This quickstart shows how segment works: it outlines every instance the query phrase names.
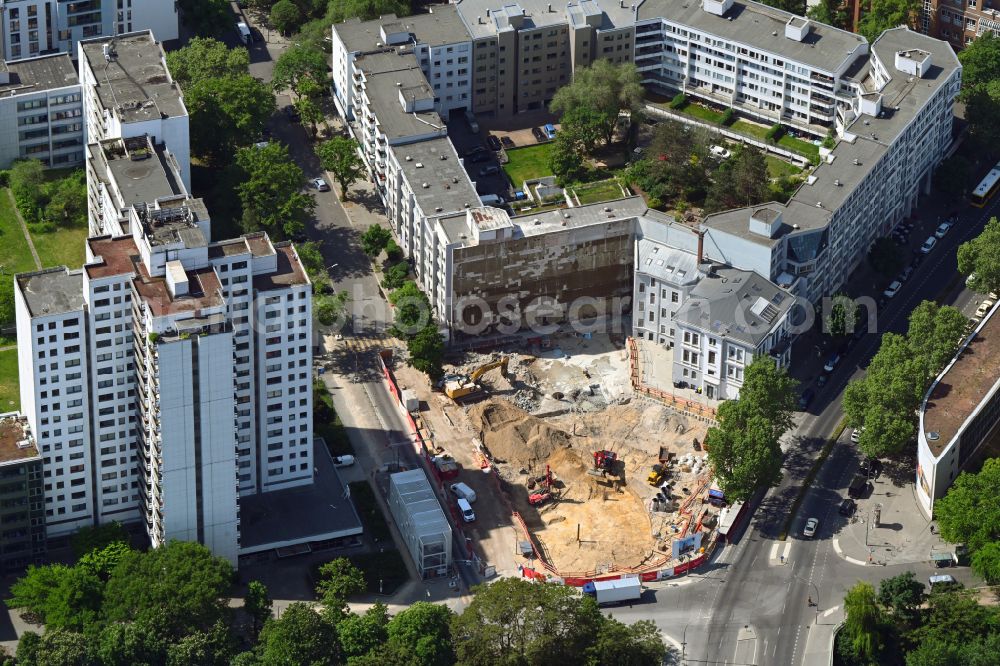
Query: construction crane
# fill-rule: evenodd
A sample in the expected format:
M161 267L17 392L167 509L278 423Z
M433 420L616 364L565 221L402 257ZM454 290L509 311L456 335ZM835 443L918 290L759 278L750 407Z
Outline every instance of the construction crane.
M477 381L487 372L499 367L503 376L507 377L509 358L505 356L497 360L485 364L475 369L470 376L457 378L445 383L444 392L450 398L457 401L484 391Z

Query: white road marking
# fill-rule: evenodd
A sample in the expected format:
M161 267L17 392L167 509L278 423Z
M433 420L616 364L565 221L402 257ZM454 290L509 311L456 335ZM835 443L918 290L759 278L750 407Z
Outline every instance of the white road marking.
M841 606L837 605L825 611L820 615L823 617L827 617L837 611L840 607Z
M845 555L840 547L838 538L835 538L832 540L834 549L838 556L850 563L861 566L867 566L867 563Z

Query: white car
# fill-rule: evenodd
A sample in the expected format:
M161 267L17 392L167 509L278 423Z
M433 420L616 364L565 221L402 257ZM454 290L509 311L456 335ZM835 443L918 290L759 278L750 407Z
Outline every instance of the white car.
M925 241L921 247L920 252L925 255L930 253L936 245L938 239L934 236L929 236Z
M987 314L994 304L994 302L990 300L984 300L979 306L975 314L975 318L982 319Z
M721 159L728 159L731 155L730 151L723 147L718 145L712 145L710 149L711 154Z
M330 187L323 178L316 178L311 181L312 187L318 191L322 192L329 191Z
M950 223L946 222L940 224L935 232L935 236L939 239L943 238L948 232L953 225Z
M807 520L802 532L804 537L814 537L818 528L819 521L818 518L812 517Z
M899 280L895 280L884 290L883 295L887 298L893 298L898 292L902 286L902 284Z
M864 426L854 429L851 434L850 439L852 443L858 443L864 430Z
M334 456L333 461L334 467L348 467L354 465L355 461L355 457L352 455L342 455L340 456Z

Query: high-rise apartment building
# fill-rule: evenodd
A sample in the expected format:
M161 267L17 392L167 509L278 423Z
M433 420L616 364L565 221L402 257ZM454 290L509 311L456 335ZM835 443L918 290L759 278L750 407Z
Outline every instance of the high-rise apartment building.
M983 34L990 33L1000 36L1000 4L993 0L924 0L921 7L920 28L923 33L948 41L957 52Z
M19 412L0 414L0 575L20 570L30 564L41 563L46 551L45 519L42 460L26 419Z
M151 30L163 41L175 40L178 36L178 18L177 3L164 0L0 0L0 59L13 60L55 53L67 53L76 58L76 45L79 41L96 37L108 37L130 33L134 31Z

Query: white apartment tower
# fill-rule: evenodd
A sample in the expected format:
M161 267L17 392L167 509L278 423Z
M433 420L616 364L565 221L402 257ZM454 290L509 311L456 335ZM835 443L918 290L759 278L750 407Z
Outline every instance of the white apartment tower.
M107 37L145 30L152 30L160 40L168 41L178 39L178 20L177 3L164 0L83 0L76 1L58 0L0 0L0 59L13 60L60 52L76 57L76 46L79 41L96 37Z

